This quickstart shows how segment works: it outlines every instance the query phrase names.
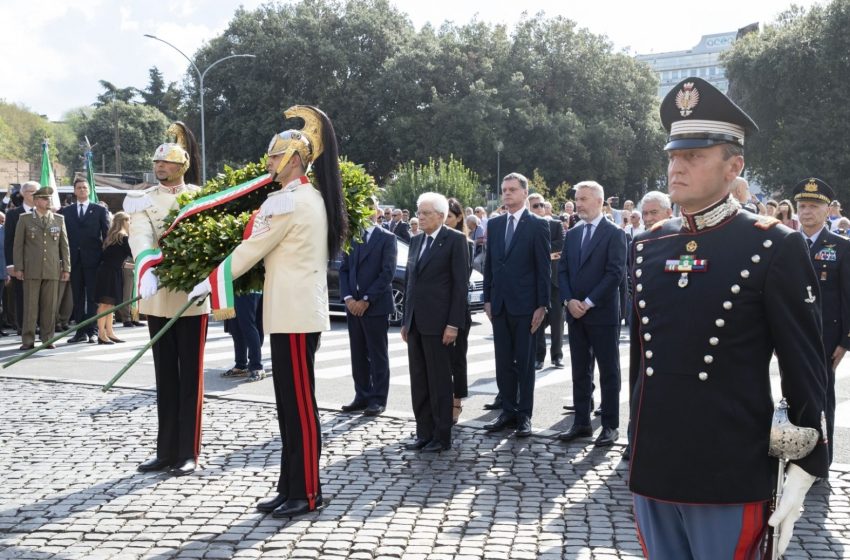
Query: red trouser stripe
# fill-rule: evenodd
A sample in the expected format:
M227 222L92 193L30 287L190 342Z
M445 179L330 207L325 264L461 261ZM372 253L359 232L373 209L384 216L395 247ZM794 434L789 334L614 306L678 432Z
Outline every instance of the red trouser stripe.
M315 506L311 493L312 486L311 482L312 476L310 446L309 442L310 438L310 433L309 422L306 416L306 407L304 403L304 393L302 383L303 372L301 370L301 361L299 357L300 338L304 336L303 334L290 334L290 352L291 358L296 401L301 427L302 450L304 466L305 488L309 505L312 510Z
M204 355L206 332L208 317L207 315L202 315L200 320L199 335L198 364L198 389L196 405L196 422L195 427L194 450L195 461L197 462L199 456L200 450L202 426L202 413L204 393Z
M318 474L319 468L318 463L319 459L318 455L317 446L318 435L316 432L316 412L313 406L313 398L308 366L307 360L306 343L306 335L302 334L300 337L300 351L299 355L301 360L303 379L303 385L305 396L305 402L307 409L308 424L310 436L308 442L310 451L311 477L312 484L308 491L311 502L311 507L314 507L312 503L318 494Z
M758 548L765 530L765 524L764 515L765 505L763 501L762 503L747 504L743 505L741 533L735 551L734 560L752 560Z

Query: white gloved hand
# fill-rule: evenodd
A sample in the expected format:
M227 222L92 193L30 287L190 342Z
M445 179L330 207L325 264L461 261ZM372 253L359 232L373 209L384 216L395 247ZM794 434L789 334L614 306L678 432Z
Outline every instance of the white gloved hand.
M189 299L200 297L202 301L207 295L211 293L211 285L208 278L201 282L196 285L189 294Z
M779 535L778 552L780 556L784 553L789 544L796 521L801 517L804 500L806 495L816 478L797 465L792 463L788 467L782 495L779 503L768 521L769 525L775 528Z
M154 272L154 269L149 269L142 275L139 288L139 295L144 299L149 299L156 293L159 287L158 279Z

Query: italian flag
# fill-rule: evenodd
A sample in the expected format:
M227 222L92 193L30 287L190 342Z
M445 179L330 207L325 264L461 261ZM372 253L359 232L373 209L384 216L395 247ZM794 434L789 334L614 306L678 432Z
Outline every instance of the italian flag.
M42 145L43 149L42 156L42 166L40 180L41 186L49 186L54 190L51 198L51 208L55 211L61 208L61 204L55 178L54 172L50 162L49 149L49 140L45 138Z
M211 289L211 305L213 315L216 320L222 320L235 317L235 302L233 286L233 278L231 270L232 253L212 272L209 278Z
M181 208L174 220L167 230L163 233L161 237L168 235L177 225L181 221L186 218L208 209L218 206L239 198L272 182L270 174L266 174L246 182L229 188L222 191L199 198Z
M134 289L133 296L134 298L138 297L141 279L145 272L161 263L163 259L162 251L158 248L152 248L141 252L138 256L135 262L134 277Z

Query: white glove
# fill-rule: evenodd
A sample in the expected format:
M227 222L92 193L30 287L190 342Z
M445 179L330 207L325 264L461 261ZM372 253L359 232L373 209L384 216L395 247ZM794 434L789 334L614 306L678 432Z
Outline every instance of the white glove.
M208 278L202 281L195 286L189 294L189 299L200 297L202 301L207 295L211 293L211 285Z
M159 286L157 277L154 272L154 269L148 269L141 278L139 290L139 295L144 299L150 299L157 291Z
M788 467L782 495L776 509L769 519L768 524L776 529L779 535L778 552L780 556L784 553L789 544L796 521L801 517L804 500L808 491L817 478L793 463Z

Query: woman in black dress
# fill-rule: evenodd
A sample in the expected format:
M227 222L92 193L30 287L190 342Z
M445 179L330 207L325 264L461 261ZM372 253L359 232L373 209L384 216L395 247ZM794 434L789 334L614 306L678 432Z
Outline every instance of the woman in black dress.
M123 292L123 263L131 254L128 238L129 216L126 212L118 212L114 216L105 241L101 261L96 274L95 297L98 307L97 313L101 313L122 302ZM113 328L113 313L98 319L98 344L112 344L125 341L116 337Z
M462 399L468 397L467 368L467 357L468 339L471 326L471 312L467 301L465 322L459 330L452 354L452 367L453 389L453 423L457 424L462 408ZM471 275L474 246L472 241L468 237L468 232L465 222L463 208L459 201L455 198L448 198L449 208L445 223L447 227L455 229L464 234L467 239L469 255L468 264L469 274Z

